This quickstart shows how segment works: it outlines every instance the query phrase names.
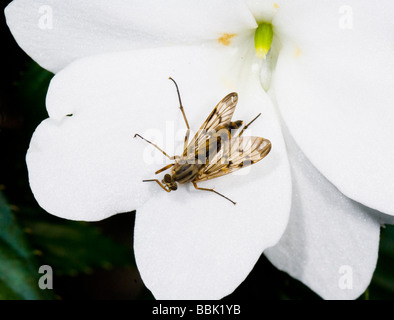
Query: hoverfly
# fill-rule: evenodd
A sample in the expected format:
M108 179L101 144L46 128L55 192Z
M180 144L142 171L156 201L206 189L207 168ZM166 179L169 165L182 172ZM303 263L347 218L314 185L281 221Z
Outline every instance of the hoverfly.
M178 187L176 183L183 184L191 182L196 190L200 190L213 192L230 201L235 205L237 203L213 189L198 187L197 183L219 177L233 172L262 160L271 151L271 141L260 137L243 137L242 134L261 114L258 115L246 125L242 129L236 136L232 136L233 132L237 130L243 125L243 121L239 120L233 122L231 121L238 99L238 94L233 92L224 97L216 106L205 121L190 143L188 144L190 129L182 103L177 83L170 77L175 85L181 110L187 129L184 141L184 151L182 156L170 156L156 145L138 134L133 137L139 137L155 147L171 160L176 161L164 167L155 172L155 175L172 168L171 174L165 174L161 182L157 179L142 180L145 182L155 182L167 192L175 191Z

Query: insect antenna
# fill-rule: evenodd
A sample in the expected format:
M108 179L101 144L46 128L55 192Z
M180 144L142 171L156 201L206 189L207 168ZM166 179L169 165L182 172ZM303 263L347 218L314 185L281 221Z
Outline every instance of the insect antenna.
M240 137L247 128L262 114L260 112L255 118L246 125L244 127L241 131L239 135L237 136Z

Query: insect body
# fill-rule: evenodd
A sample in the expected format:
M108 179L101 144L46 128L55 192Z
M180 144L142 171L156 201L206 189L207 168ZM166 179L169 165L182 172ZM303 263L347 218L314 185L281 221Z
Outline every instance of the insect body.
M143 180L143 182L157 182L165 191L169 192L177 190L177 183L181 184L192 183L196 189L200 190L213 192L225 198L234 204L236 203L222 194L212 189L198 187L197 183L219 177L230 173L257 162L264 158L271 151L271 144L269 140L259 137L243 137L242 134L260 115L258 115L246 125L242 129L235 137L234 133L243 125L243 121L231 121L238 99L238 95L234 92L229 94L220 101L210 114L192 140L188 144L190 129L182 104L177 84L172 78L168 78L175 83L181 110L186 124L187 129L184 142L184 151L182 156L175 156L171 157L156 145L137 134L134 136L141 138L155 147L171 160L176 161L166 166L155 172L157 174L172 168L171 174L166 174L161 182L157 179Z

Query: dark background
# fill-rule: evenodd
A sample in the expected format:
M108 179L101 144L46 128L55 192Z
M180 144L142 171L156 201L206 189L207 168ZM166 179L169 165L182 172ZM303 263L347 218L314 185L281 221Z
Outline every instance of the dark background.
M0 190L6 197L19 226L24 232L37 265L49 264L54 266L54 285L52 299L153 299L152 295L144 286L134 262L132 241L135 212L123 213L96 223L73 222L53 217L41 209L36 202L29 188L25 156L32 134L40 122L47 117L45 106L45 95L49 82L53 75L39 67L17 45L5 23L4 13L2 14L0 29L2 53L2 61L0 79ZM225 299L319 299L319 297L301 283L273 267L263 255L244 283ZM383 229L379 262L371 286L360 299L394 299L394 293L394 232L392 227ZM6 6L9 1L3 1L2 10Z

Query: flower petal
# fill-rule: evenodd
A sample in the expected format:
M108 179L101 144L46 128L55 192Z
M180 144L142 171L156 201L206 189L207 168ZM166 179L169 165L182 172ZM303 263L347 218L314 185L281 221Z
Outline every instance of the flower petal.
M371 5L370 1L327 1L323 4L312 1L296 1L280 7L273 21L275 30L283 45L277 64L275 87L279 107L287 126L297 143L311 162L336 186L347 196L365 205L394 216L394 203L392 195L394 188L394 151L392 140L394 133L394 108L392 107L394 99L394 36L394 22L391 18L394 13L393 1L381 1L377 4Z
M275 244L279 239L287 223L290 204L291 187L287 161L280 128L272 105L268 97L261 89L257 74L249 73L249 80L241 84L238 77L222 82L220 71L223 66L228 70L233 70L222 63L226 61L226 55L204 54L199 53L199 59L192 59L193 63L184 64L183 55L177 57L177 68L182 68L184 76L176 75L179 81L186 112L192 128L199 128L218 101L224 96L223 84L232 82L239 95L239 102L233 119L249 120L262 111L262 115L244 136L255 135L270 139L273 146L271 153L261 162L232 174L197 184L201 187L212 188L237 202L235 206L228 201L213 193L196 190L190 185L179 186L177 192L165 193L155 183L150 186L151 190L156 190L155 196L136 212L134 247L137 265L145 285L149 288L157 299L219 299L232 292L248 275L264 249ZM160 73L168 67L160 66ZM153 171L149 177L153 177Z
M264 21L265 22L271 22L278 10L286 0L263 0L265 1L257 0L244 0L246 4L255 18L259 23Z
M150 108L159 114L176 115L176 108L165 111L159 109L158 96L151 96L149 92L156 80L140 80L138 74L133 73L134 67L132 63L127 66L127 60L132 58L131 54L123 56L117 61L110 57L75 62L54 77L49 88L47 99L47 106L50 118L42 122L33 135L26 158L29 172L29 182L36 199L42 208L57 216L69 219L91 221L102 219L114 214L133 210L146 201L151 195L147 187L141 184L142 179L150 172L142 157L136 156L144 153L144 145L133 139L135 133L144 132L147 126L165 130L155 119L150 119L151 115L146 108ZM177 101L175 96L170 96L170 89L167 81L161 80L163 98L176 105Z
M175 44L188 44L219 39L224 34L237 34L243 31L256 27L256 22L247 7L240 0L198 1L185 0L181 1L173 0L166 1L140 0L129 1L123 0L92 0L86 1L70 0L66 1L60 0L14 0L6 9L7 23L20 46L35 60L42 66L50 71L57 72L75 59L93 54Z
M47 98L47 106L50 117L38 127L32 139L27 158L31 188L39 204L50 213L65 218L81 220L99 220L116 213L137 209L150 197L157 202L163 191L154 183L142 183L143 179L155 178L154 172L165 164L166 158L151 146L140 139L132 139L135 133L141 134L164 148L171 155L175 152L174 140L181 146L183 142L185 125L181 114L175 88L167 76L172 76L179 84L190 125L197 129L208 112L227 92L243 87L237 83L242 78L236 70L240 62L234 61L234 49L227 48L210 50L199 47L172 47L164 49L141 50L101 55L78 60L56 75L51 83ZM289 206L289 173L279 126L268 112L259 123L273 122L260 133L274 142L274 149L265 162L260 164L264 175L282 177L277 181L284 198L281 207ZM248 119L255 115L246 100L243 111ZM284 211L278 223L284 229L288 212ZM245 56L238 59L245 65ZM254 73L257 90L258 75ZM241 95L240 102L248 97ZM214 196L213 201L222 201Z
M325 299L355 299L365 291L369 284L376 266L379 242L380 225L378 220L373 215L373 211L345 197L327 180L318 172L303 154L288 133L285 136L292 171L293 185L292 209L289 223L284 235L278 244L264 252L275 266L301 281Z

